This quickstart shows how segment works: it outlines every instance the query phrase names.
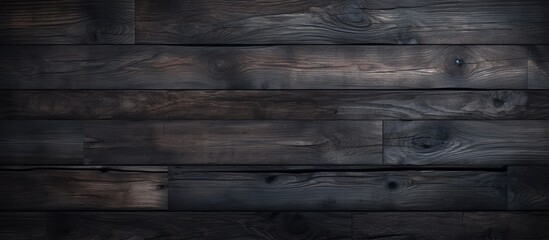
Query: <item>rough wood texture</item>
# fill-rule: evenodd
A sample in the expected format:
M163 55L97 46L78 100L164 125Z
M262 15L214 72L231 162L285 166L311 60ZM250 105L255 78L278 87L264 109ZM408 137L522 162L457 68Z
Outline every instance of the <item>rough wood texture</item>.
M44 164L83 164L83 123L80 121L0 121L0 165L22 165L29 164L33 165Z
M467 171L384 171L362 172L308 172L294 173L272 172L181 172L176 169L170 168L169 208L173 210L217 210L221 211L256 210L296 210L317 211L374 210L378 211L391 210L499 210L507 209L507 189L506 172Z
M432 46L296 46L224 47L142 46L0 46L1 89L370 89L447 88L516 89L526 89L527 62L526 49L518 46Z
M280 212L236 213L222 213L165 212L118 212L114 213L102 212L79 212L39 213L31 212L29 213L0 213L0 222L2 226L0 230L0 238L14 240L32 239L81 240L99 240L155 239L170 240L192 239L197 240L227 240L231 239L254 240L262 239L277 240L308 240L319 239L344 240L351 239L351 213Z
M549 119L549 91L253 91L248 91L0 91L0 119L130 119L134 120L161 119L375 119Z
M317 164L352 164L381 165L382 143L381 131L382 125L380 121L216 121L156 121L152 122L89 121L85 123L85 163L105 165L136 164L159 165L182 164Z
M544 167L536 166L528 167L514 166L508 168L508 174L510 179L509 188L509 210L549 210L549 167Z
M51 1L29 0L2 0L0 4L0 44L134 44L134 0L63 0Z
M539 0L512 1L490 0L485 1L467 0L460 1L444 0L401 1L329 0L311 1L301 0L281 2L277 0L216 0L190 0L186 1L168 0L159 1L151 0L136 0L136 42L141 43L174 44L258 44L369 43L414 44L541 44L548 42L549 3Z
M474 165L549 165L549 121L385 121L384 126L384 143L384 163L391 165L451 165L455 166Z
M535 46L531 46L527 49L529 49L528 72L528 87L532 89L549 89L549 46L545 45L537 45Z
M528 240L537 239L549 239L549 231L546 230L549 223L549 214L545 212L533 212L529 213L523 212L395 212L391 213L353 213L353 239L360 240L378 239L389 240L412 240L416 239L427 240L458 240L469 239L473 240L498 239Z
M0 172L0 210L79 210L83 209L100 210L128 210L132 209L142 210L167 209L167 174L166 167L124 167L112 168L90 167L75 167L51 168L45 167L13 168L1 167Z

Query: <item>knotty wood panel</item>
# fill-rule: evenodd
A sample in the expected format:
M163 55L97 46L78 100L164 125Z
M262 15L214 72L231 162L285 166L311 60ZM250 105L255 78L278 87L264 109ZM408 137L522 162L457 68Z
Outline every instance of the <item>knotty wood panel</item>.
M134 0L64 0L50 1L28 0L2 0L0 4L0 44L130 44L134 43Z
M509 201L509 210L549 210L549 167L545 166L544 167L538 166L524 167L514 166L508 168L508 174L510 178Z
M319 164L357 164L380 165L382 150L381 121L154 121L140 122L102 121L85 121L85 162L91 164L110 165L131 164L161 165L170 164Z
M544 43L548 41L549 4L541 0L512 1L492 0L483 1L469 0L458 1L444 0L402 1L325 0L317 1L298 0L294 1L261 0L191 0L187 1L167 0L160 1L150 0L136 0L136 42L141 43L184 44L270 44L362 43L423 44L525 44Z
M436 240L442 239L449 240L478 239L509 239L518 240L541 239L549 239L549 233L546 228L549 224L549 214L545 212L404 212L382 213L373 212L369 213L353 213L353 229L354 239L400 239L405 240L409 239Z
M549 165L549 121L385 121L384 126L384 163L392 165L520 165Z
M2 226L0 230L0 238L16 240L29 239L71 239L94 240L98 239L107 240L148 239L179 240L183 239L212 240L241 239L246 240L269 239L301 239L305 240L322 239L351 239L351 213L282 212L235 213L203 212L118 212L114 213L104 212L63 212L45 213L27 212L25 213L0 213L0 222Z
M507 185L505 172L470 171L382 171L360 172L242 172L183 172L170 168L169 193L169 208L173 210L207 210L211 211L246 210L299 210L316 211L374 210L378 211L391 210L500 210L507 209Z
M530 46L529 49L528 72L528 87L534 89L545 89L549 88L549 46L545 45L538 45L534 46Z
M145 210L166 209L167 197L167 176L166 167L122 167L112 168L90 167L69 167L57 168L39 167L15 168L1 167L0 172L0 210L67 210L90 209L108 209L112 210L135 209Z
M0 121L0 164L11 164L15 165L34 164L83 164L83 123L80 121Z
M224 47L143 46L0 46L0 64L2 68L0 88L7 89L389 89L418 88L447 88L526 89L526 49L518 46L435 46L292 46Z
M0 91L0 119L7 119L192 119L545 119L549 118L549 91L253 91L248 91Z

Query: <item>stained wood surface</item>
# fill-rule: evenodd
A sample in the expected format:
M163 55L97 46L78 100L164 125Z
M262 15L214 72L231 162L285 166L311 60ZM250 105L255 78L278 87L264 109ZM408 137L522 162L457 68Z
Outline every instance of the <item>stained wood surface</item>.
M507 90L495 91L250 91L84 91L57 91L0 91L0 119L117 119L142 120L163 119L167 120L184 119L279 119L287 120L296 119L312 120L327 119L362 119L366 120L397 119L549 119L549 91L511 91Z
M549 210L549 167L545 166L542 167L538 166L527 167L519 166L514 166L508 168L508 174L510 178L509 205L509 210Z
M0 237L4 239L20 240L25 239L67 239L97 240L152 239L175 240L187 239L212 240L241 239L245 240L268 239L301 239L305 240L322 239L351 239L351 213L282 212L233 213L205 212L201 213L193 212L75 212L51 213L29 212L27 213L0 213L0 222L3 226L0 230Z
M450 0L396 1L364 1L360 0L308 1L302 0L281 2L276 0L261 1L257 0L220 1L204 0L179 1L175 0L155 1L151 0L136 0L136 43L177 44L305 44L364 43L415 44L527 44L545 43L549 40L547 27L549 6L547 2L539 0L513 1L492 0L484 1L467 0L455 2Z
M385 121L384 126L384 163L390 165L448 165L452 166L479 165L549 165L549 121Z
M353 213L353 239L362 240L370 239L405 240L411 239L434 240L442 239L453 240L473 239L477 240L486 239L512 239L516 240L549 239L549 233L546 229L549 222L549 216L547 212L397 212L387 213L383 212L377 213Z
M1 89L378 89L465 88L500 89L526 89L527 63L526 48L518 46L443 46L439 45L425 46L268 46L242 47L194 47L172 46L0 46Z
M60 167L56 168L46 167L1 167L0 172L0 210L80 210L84 209L97 210L159 210L167 208L167 176L166 167L119 167L113 168L91 167Z
M28 0L2 0L0 4L0 44L134 44L134 0L66 0L50 1Z
M0 165L22 165L31 164L35 165L42 164L82 164L83 154L83 123L80 121L49 121L40 120L36 121L0 121Z
M355 164L380 165L382 150L381 121L216 121L141 121L137 122L119 121L86 121L84 129L85 139L85 163L103 165L138 164L155 165L178 164L284 164L290 165L325 164Z
M173 210L212 211L268 210L321 211L372 210L429 210L503 210L507 209L507 189L506 172L467 171L384 171L362 172L309 172L295 173L273 172L188 172L182 173L170 169L169 208Z
M529 47L528 73L528 87L534 89L545 89L549 88L549 45L536 45Z

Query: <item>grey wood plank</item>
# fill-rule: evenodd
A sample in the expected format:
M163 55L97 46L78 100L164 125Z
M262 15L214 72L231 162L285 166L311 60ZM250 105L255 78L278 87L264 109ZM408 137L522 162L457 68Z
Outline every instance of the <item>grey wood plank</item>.
M353 43L428 44L545 44L549 39L548 13L549 5L546 1L538 0L507 1L499 0L488 0L484 1L468 0L457 1L447 0L398 1L330 0L313 1L299 0L293 1L261 0L191 0L187 1L167 0L160 1L150 0L136 0L136 43L173 44L330 44Z
M150 46L98 46L83 45L79 46L0 46L1 89L422 89L445 88L512 89L526 89L527 49L520 46L477 46L473 45L453 46L444 45L418 46L280 46L222 47Z
M549 45L536 45L534 46L529 46L528 75L528 88L533 89L549 89Z
M51 1L29 0L2 0L0 4L0 44L134 44L134 0L63 0Z
M169 210L214 211L237 211L241 210L252 211L256 210L269 211L289 210L298 211L353 211L358 210L393 211L404 210L408 211L419 210L507 210L507 174L503 172L475 171L407 171L321 172L240 172L182 172L170 167L169 190Z
M167 209L167 174L166 167L115 167L111 168L93 167L21 167L17 168L11 167L1 167L0 172L0 210L156 210Z
M508 168L508 174L510 179L509 188L509 210L549 210L549 167L545 166L514 166Z
M471 165L549 165L549 121L533 120L514 121L384 121L384 163L390 165L452 165L456 166Z
M529 240L534 239L549 239L549 233L546 228L549 224L549 214L546 212L393 212L389 213L385 212L371 212L367 213L353 213L353 239L362 240L362 239L405 240L419 239L426 240L437 240L441 239L450 240L460 240L467 239L474 240L497 239Z
M114 165L136 164L141 165L218 164L258 164L262 165L277 164L293 165L300 164L350 164L381 165L382 146L381 121L137 121L86 121L84 126L85 142L84 158L87 164Z
M38 120L26 121L13 121L5 120L0 122L0 165L24 165L28 164L32 165L47 164L72 164L77 165L83 163L83 125L82 121L42 121Z
M397 119L549 119L549 91L361 91L210 91L169 91L165 90L147 91L86 91L0 91L0 119L111 119L115 120L222 119L228 120L257 119L289 120L306 119L360 119L364 120Z

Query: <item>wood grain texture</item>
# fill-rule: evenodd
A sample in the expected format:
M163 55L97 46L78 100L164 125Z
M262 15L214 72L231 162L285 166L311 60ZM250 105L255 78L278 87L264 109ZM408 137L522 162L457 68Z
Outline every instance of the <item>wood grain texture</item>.
M372 120L387 119L549 119L549 91L251 91L82 91L73 91L0 91L0 119L115 119L119 120L186 119L308 119L368 119Z
M172 46L0 46L0 78L0 89L400 89L463 88L498 89L526 89L527 50L519 46L443 46L439 45L423 46L267 46L241 47L194 47Z
M133 164L157 165L200 164L292 164L353 164L380 165L382 152L381 121L186 121L141 121L137 122L119 121L85 121L85 162L89 164L110 165Z
M119 167L113 168L91 167L62 167L57 168L45 167L9 167L1 167L0 172L0 210L125 210L154 210L167 209L167 174L166 167Z
M532 166L528 167L522 166L514 166L508 168L508 174L510 179L509 188L509 210L549 210L549 167L545 166Z
M385 240L411 240L415 239L430 240L437 240L441 239L450 240L458 240L469 239L473 240L500 239L526 240L537 239L549 239L549 233L546 228L549 224L549 214L545 212L402 212L382 213L373 212L369 213L353 213L353 239L360 240L378 239Z
M286 212L229 213L211 212L118 212L114 213L104 212L58 212L48 213L32 212L20 213L0 213L0 221L3 225L0 229L0 238L13 240L34 239L45 239L70 240L74 239L89 240L99 240L155 239L170 240L193 239L200 240L227 240L231 239L254 240L260 239L277 240L308 240L319 239L342 240L351 238L351 213Z
M134 44L134 0L64 0L50 1L28 0L2 0L0 4L0 44Z
M326 0L316 1L299 0L282 2L275 0L242 0L232 1L192 0L188 1L166 0L136 0L136 42L141 43L172 44L297 44L372 43L407 44L541 44L548 42L549 3L539 0L513 1L489 0L480 2L473 0L454 1L446 0L399 1L395 0L385 1L346 0L330 1Z
M83 125L82 121L41 121L0 121L0 165L24 165L28 164L32 165L47 164L73 164L77 165L83 163Z
M169 208L173 210L212 211L267 210L325 211L370 210L380 211L391 210L476 210L480 209L501 210L507 209L507 185L505 172L468 171L383 171L361 172L304 172L298 173L268 172L182 172L170 167Z
M384 163L390 165L451 165L455 166L474 165L549 165L549 121L541 121L529 120L527 121L388 121L384 122Z
M536 45L534 46L529 46L528 75L528 88L535 89L549 89L549 45Z

